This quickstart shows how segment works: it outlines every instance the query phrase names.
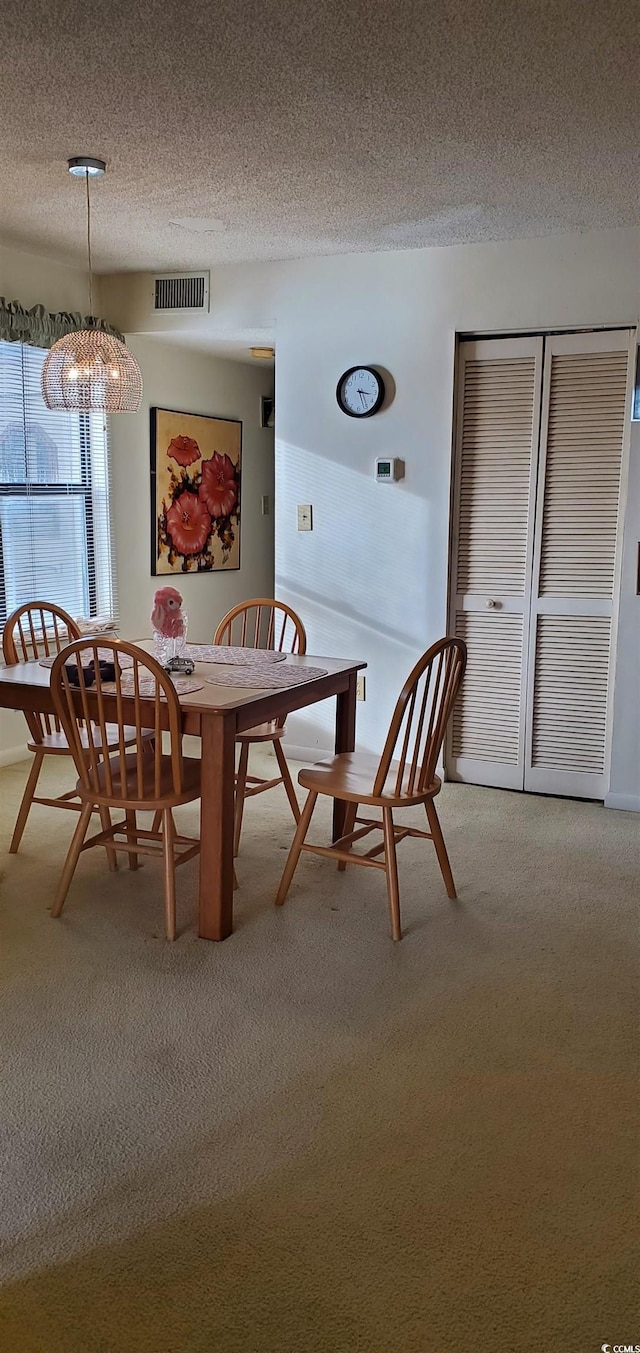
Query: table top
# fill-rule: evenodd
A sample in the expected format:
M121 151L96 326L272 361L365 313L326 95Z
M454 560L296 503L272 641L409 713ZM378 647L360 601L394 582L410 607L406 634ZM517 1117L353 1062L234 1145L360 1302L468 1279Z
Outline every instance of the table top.
M185 712L192 711L197 714L230 712L248 706L260 704L269 699L288 703L306 691L307 697L302 703L311 703L320 698L319 688L333 686L336 677L344 677L364 668L367 664L363 661L308 655L301 657L288 654L282 667L322 667L327 675L290 687L276 690L270 687L228 687L218 683L207 683L206 677L211 674L211 665L196 662L194 675L204 682L201 689L180 695L180 703ZM16 707L12 701L12 693L17 705L19 692L26 689L47 691L50 683L50 669L40 665L39 660L0 668L0 707ZM137 646L147 652L153 653L153 640L135 641Z

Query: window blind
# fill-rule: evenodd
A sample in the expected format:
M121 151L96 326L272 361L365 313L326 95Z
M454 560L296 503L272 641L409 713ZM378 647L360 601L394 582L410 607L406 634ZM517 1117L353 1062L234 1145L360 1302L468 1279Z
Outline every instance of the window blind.
M46 350L0 340L0 629L14 608L38 598L60 605L74 617L108 616L117 620L109 499L109 460L107 423L102 414L48 411L41 395L41 373Z

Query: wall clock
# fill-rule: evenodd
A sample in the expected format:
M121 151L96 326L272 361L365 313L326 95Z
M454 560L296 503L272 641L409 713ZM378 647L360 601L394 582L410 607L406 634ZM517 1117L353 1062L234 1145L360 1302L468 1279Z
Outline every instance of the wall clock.
M384 399L385 391L384 382L380 373L372 367L364 366L356 366L347 370L338 381L336 392L337 402L344 413L355 418L365 418L374 415L380 408Z

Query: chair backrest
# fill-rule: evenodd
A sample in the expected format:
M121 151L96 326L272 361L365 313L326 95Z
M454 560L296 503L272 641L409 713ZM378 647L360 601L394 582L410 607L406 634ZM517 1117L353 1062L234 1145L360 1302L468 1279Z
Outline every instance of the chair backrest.
M446 730L466 667L467 653L465 642L456 638L444 637L429 648L414 667L403 687L397 702L377 772L373 791L376 796L382 794L392 762L397 760L398 766L395 772L395 793L421 794L434 784L438 758Z
M80 637L80 630L70 615L60 607L47 601L34 601L18 607L7 619L3 633L3 656L7 666L53 656L71 641ZM25 717L34 742L41 743L45 735L60 731L59 721L51 715L25 712Z
M306 634L303 623L294 610L282 602L267 598L253 598L234 607L227 613L218 626L214 636L213 644L224 644L234 646L285 651L302 656L306 654Z
M52 669L51 688L54 706L66 735L82 784L88 789L96 789L100 767L104 764L102 801L109 800L118 804L147 799L151 807L160 796L163 761L162 731L168 731L173 791L179 795L182 789L182 713L177 693L171 679L154 658L130 642L100 637L77 639L58 654ZM114 665L114 678L100 673L99 660ZM126 654L132 662L123 671L118 659ZM153 733L153 740L142 738L143 731ZM117 794L113 786L116 775L118 780ZM78 684L71 681L68 666ZM117 731L117 745L114 745L114 727ZM107 756L106 749L109 742L113 745ZM135 745L130 742L135 729Z

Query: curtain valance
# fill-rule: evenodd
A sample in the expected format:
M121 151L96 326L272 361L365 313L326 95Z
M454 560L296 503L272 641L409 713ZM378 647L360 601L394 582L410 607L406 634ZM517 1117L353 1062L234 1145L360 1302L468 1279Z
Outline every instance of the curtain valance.
M0 340L23 343L30 346L49 349L60 338L79 329L96 329L109 334L123 342L125 338L117 329L101 319L66 312L50 313L40 304L25 310L17 301L8 301L0 296Z

